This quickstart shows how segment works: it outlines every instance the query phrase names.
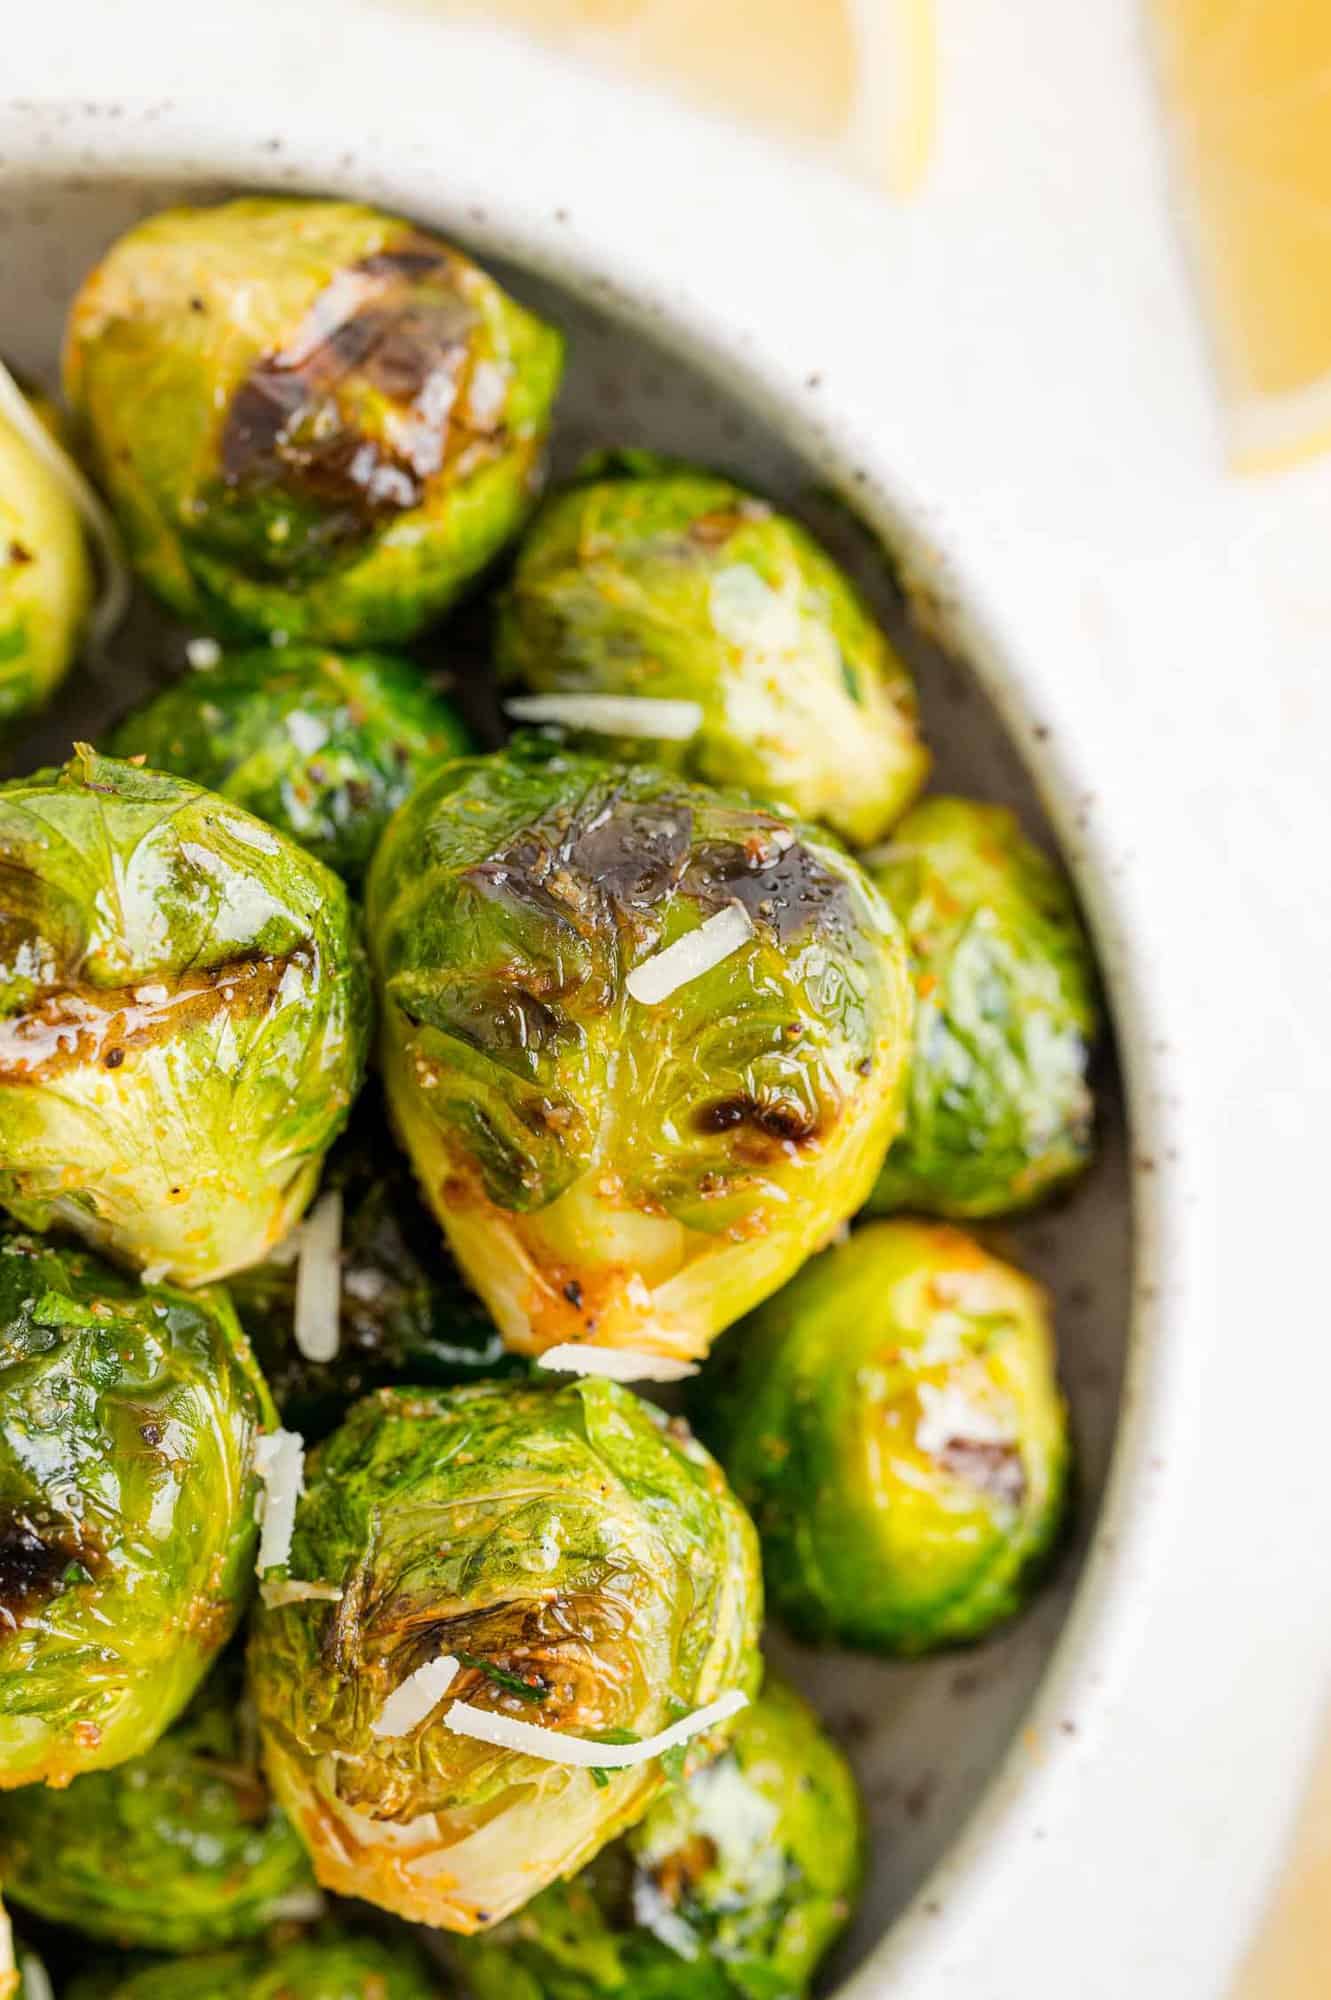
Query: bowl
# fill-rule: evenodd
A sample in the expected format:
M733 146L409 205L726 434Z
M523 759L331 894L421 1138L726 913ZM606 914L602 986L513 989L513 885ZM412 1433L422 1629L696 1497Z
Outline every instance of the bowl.
M41 380L54 379L62 317L81 275L118 232L162 204L257 188L354 193L398 208L470 246L517 294L568 330L572 360L557 433L556 471L594 444L628 441L723 464L792 508L853 571L915 667L940 785L1013 805L1031 830L1060 849L1081 890L1101 959L1117 1045L1127 1064L1126 1100L1112 1047L1098 1076L1102 1128L1096 1169L1064 1204L989 1234L1052 1288L1078 1451L1077 1527L1054 1578L1025 1617L984 1646L909 1665L805 1651L775 1639L772 1650L846 1742L867 1793L874 1861L862 1912L824 1987L843 1996L955 1992L946 1969L962 1926L977 1922L1076 1792L1078 1770L1108 1718L1124 1645L1153 1588L1150 1494L1163 1444L1179 1423L1175 1370L1162 1362L1160 1277L1176 1227L1174 1176L1162 1127L1157 1045L1166 1032L1133 951L1131 912L1116 893L1113 843L1094 822L1095 745L1046 719L1065 705L1033 605L1029 634L985 600L994 542L977 543L974 566L930 492L949 471L881 426L869 433L792 338L727 313L727 303L652 281L650 247L587 237L548 171L526 179L512 156L468 157L465 173L441 173L439 152L404 134L361 155L317 117L274 116L271 89L261 106L102 102L12 107L4 122L0 191L0 263L12 275L3 334L7 358ZM20 750L23 764L64 753L72 715L85 733L119 713L154 675L162 635L151 619L122 639L112 671L72 681ZM828 313L853 305L854 280L822 265ZM714 230L699 285L718 269Z

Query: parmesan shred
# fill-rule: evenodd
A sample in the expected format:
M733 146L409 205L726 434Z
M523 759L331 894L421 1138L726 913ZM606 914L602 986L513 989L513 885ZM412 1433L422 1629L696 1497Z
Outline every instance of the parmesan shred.
M379 1713L370 1726L372 1736L380 1738L398 1738L408 1734L427 1718L451 1685L460 1668L460 1662L452 1655L442 1655L416 1669L386 1699Z
M42 423L4 363L0 361L0 413L38 456L65 490L83 520L98 551L101 565L101 597L89 621L88 635L92 650L100 653L122 621L130 605L131 578L118 531L106 507L75 462Z
M705 975L750 939L755 931L746 909L735 901L662 950L633 968L625 982L630 996L644 1005L657 1005L681 987Z
M296 1346L306 1361L329 1364L338 1356L340 1339L342 1196L334 1189L321 1196L301 1228L297 1266L293 1332Z
M344 1594L342 1588L336 1585L290 1579L274 1579L261 1583L260 1598L267 1609L279 1609L294 1604L316 1601L335 1603L341 1602Z
M444 1726L453 1733L553 1763L592 1769L626 1768L648 1762L739 1712L748 1705L748 1695L734 1690L652 1736L633 1743L608 1743L572 1736L461 1701L452 1702L444 1718Z
M517 721L554 724L604 735L686 741L698 733L704 719L701 705L693 700L631 696L557 693L516 697L504 702L506 712Z
M206 636L195 636L188 641L185 648L187 662L190 668L197 671L210 670L218 665L222 657L221 645L213 638Z
M629 1348L612 1348L577 1342L558 1344L544 1351L537 1359L537 1365L544 1369L587 1376L599 1376L620 1382L651 1381L663 1383L683 1380L698 1373L696 1364Z
M20 1989L22 2000L54 2000L54 1992L49 1976L40 1961L31 1954L24 1954L21 1964L22 1985Z
M0 1974L14 1974L15 1964L11 1923L3 1904L0 1904Z
M255 1449L255 1467L261 1486L255 1513L262 1526L256 1567L261 1578L268 1569L283 1567L289 1560L297 1503L304 1489L304 1441L298 1433L280 1429L258 1438Z

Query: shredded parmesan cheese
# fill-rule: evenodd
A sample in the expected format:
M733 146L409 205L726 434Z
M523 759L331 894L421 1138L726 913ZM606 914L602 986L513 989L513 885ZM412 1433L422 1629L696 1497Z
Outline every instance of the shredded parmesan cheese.
M54 1991L49 1976L41 1962L33 1954L25 1954L21 1962L22 1988L22 2000L54 2000Z
M296 1346L305 1359L317 1363L329 1363L337 1357L340 1340L342 1196L337 1189L321 1195L301 1229L297 1268L293 1329Z
M89 640L95 652L103 649L125 616L131 597L131 578L117 529L106 507L69 454L47 430L7 368L0 361L0 416L6 419L61 484L87 526L101 559L102 579L101 597L89 621Z
M753 935L753 923L741 903L731 903L675 942L632 969L625 983L632 998L647 1006L661 1003L679 988L706 974L740 947Z
M671 1382L685 1379L697 1373L697 1365L657 1354L625 1348L609 1348L587 1343L559 1343L544 1351L538 1358L538 1366L544 1369L589 1376L600 1376L620 1382L648 1381Z
M407 1735L426 1719L442 1698L460 1670L460 1662L452 1655L442 1655L416 1669L386 1699L378 1715L370 1725L372 1735L381 1738L395 1738Z
M257 1439L255 1450L255 1468L262 1487L256 1505L256 1516L262 1525L256 1568L261 1577L270 1568L285 1566L289 1558L297 1503L304 1489L304 1441L298 1433L280 1429Z
M515 697L504 704L507 713L518 721L555 724L605 735L687 741L702 727L703 711L697 701L631 696L556 693Z
M266 1923L298 1923L315 1922L327 1913L327 1900L317 1889L295 1890L273 1900L264 1907L264 1919Z
M453 1733L550 1762L590 1769L625 1768L645 1763L729 1718L748 1705L748 1695L733 1690L655 1735L630 1743L604 1743L569 1735L456 1700L445 1713L444 1725Z
M197 636L188 641L185 648L187 662L193 670L207 670L216 666L221 660L222 650L217 640L207 636Z
M260 1596L266 1608L279 1609L289 1605L313 1601L340 1602L345 1594L340 1586L329 1584L288 1579L274 1579L261 1583Z

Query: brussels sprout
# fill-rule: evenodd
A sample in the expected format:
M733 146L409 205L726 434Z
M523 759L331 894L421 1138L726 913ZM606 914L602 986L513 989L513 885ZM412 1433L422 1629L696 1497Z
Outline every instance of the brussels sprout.
M459 1961L475 2000L737 2000L802 2000L815 1969L848 1920L862 1873L861 1806L851 1770L799 1696L770 1679L757 1703L740 1716L732 1742L722 1756L662 1795L635 1830L595 1859L571 1884L553 1886L490 1935L457 1946Z
M1066 882L1005 809L954 798L930 798L906 817L872 872L898 915L909 941L917 992L916 1045L908 1082L905 1128L892 1147L869 1204L877 1213L904 1207L955 1217L979 1217L1027 1208L1083 1169L1091 1153L1093 1106L1086 1071L1096 1027L1095 982L1091 956Z
M340 656L311 647L228 654L217 666L191 673L124 719L108 746L116 757L142 756L150 767L179 774L216 791L288 835L354 884L362 878L385 822L429 765L473 747L463 721L409 663L381 655Z
M438 617L521 524L532 498L563 357L561 336L515 304L469 258L407 222L352 203L260 197L161 213L130 230L88 277L72 309L66 348L66 387L140 573L174 610L224 629L348 646L405 641Z
M146 1753L187 1702L237 1622L250 1586L255 1554L255 1444L259 1429L275 1422L270 1400L225 1294L142 1287L83 1251L15 1234L0 1239L0 1789L46 1780L54 1785Z
M0 1201L30 1228L63 1223L126 1260L190 1283L211 1279L261 1258L301 1214L360 1079L368 1030L368 984L345 890L318 862L250 815L187 782L100 757L84 746L64 768L0 785Z
M74 1985L69 2000L180 2000L183 1991L193 2000L448 2000L445 1992L413 1944L401 1936L390 1942L328 1925L308 1937L274 1945L269 1944L127 1969L121 1978L108 1968Z
M383 1062L392 1112L460 1264L515 1348L592 1340L686 1358L705 1351L709 1337L782 1283L864 1198L898 1122L912 1011L903 942L886 906L845 851L807 828L649 767L616 767L535 744L445 766L428 777L389 825L370 874L370 935L384 1002ZM634 995L658 952L706 950L705 920L728 927L737 949L655 1001Z
M929 758L918 736L915 694L909 675L850 581L800 525L721 477L637 452L596 458L576 484L547 501L525 539L497 629L500 670L540 692L650 697L695 702L703 717L697 733L682 743L626 740L618 747L626 757L645 755L706 783L742 785L832 827L854 845L880 839L925 781Z
M92 598L93 578L81 523L69 495L29 441L0 412L0 724L41 705L64 676L72 660ZM34 400L33 409L45 420L43 407Z
M603 1772L454 1734L445 1721L457 1701L601 1745L645 1738L757 1678L760 1589L754 1532L715 1464L686 1431L615 1383L583 1379L559 1389L487 1383L448 1390L383 1390L363 1401L309 1462L295 1529L290 1576L341 1588L340 1602L302 1600L259 1610L251 1643L251 1683L275 1790L309 1845L320 1882L431 1924L468 1933L502 1918L559 1875L571 1873L641 1814L666 1781L661 1756ZM424 1666L449 1655L462 1663L455 1681L403 1734L383 1734L386 1701Z
M13 1902L45 1918L125 1946L187 1952L259 1936L271 1922L297 1912L316 1915L318 1900L303 1847L268 1794L238 1708L242 1679L228 1659L153 1749L111 1770L87 1774L62 1791L35 1785L11 1795L0 1808L0 1868Z
M1019 1608L1060 1524L1067 1490L1068 1442L1046 1298L1037 1285L954 1228L902 1221L869 1225L810 1263L784 1291L748 1319L719 1350L699 1387L699 1420L756 1521L763 1543L768 1593L778 1613L803 1637L908 1655L977 1637Z
M337 1192L341 1202L341 1287L337 1354L328 1362L307 1359L292 1339L299 1268L286 1253L233 1277L229 1289L285 1422L308 1438L324 1434L341 1420L349 1404L367 1390L397 1381L443 1386L469 1380L526 1374L529 1364L507 1350L492 1319L462 1280L439 1244L437 1225L420 1200L411 1171L387 1129L380 1105L361 1097L349 1128L332 1151L320 1190Z

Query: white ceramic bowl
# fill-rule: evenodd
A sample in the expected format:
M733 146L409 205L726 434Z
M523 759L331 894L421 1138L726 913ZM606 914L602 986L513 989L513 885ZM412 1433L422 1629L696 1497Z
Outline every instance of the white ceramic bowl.
M0 341L12 362L50 378L64 309L82 271L111 237L148 208L237 186L360 193L461 237L572 333L572 370L558 437L563 461L594 441L628 440L727 463L794 505L857 572L915 659L941 783L1013 803L1057 839L1088 904L1127 1074L1129 1118L1107 1067L1101 1163L1069 1206L1008 1231L1014 1251L1053 1284L1081 1458L1082 1505L1076 1545L1029 1617L974 1653L908 1666L780 1652L850 1744L870 1799L876 1856L866 1908L833 1974L839 1994L1007 2000L1040 1954L1035 1931L1048 1894L1054 1939L1091 1899L1078 1874L1102 1864L1129 1821L1131 1795L1105 1741L1124 1747L1145 1706L1123 1707L1134 1643L1161 1590L1162 1469L1179 1476L1188 1323L1183 1285L1192 1257L1160 1055L1177 1026L1156 983L1125 858L1128 829L1096 810L1103 745L1088 727L1050 585L1020 527L1020 479L1004 522L998 486L969 514L967 417L901 369L904 353L863 318L895 309L861 261L870 206L807 175L808 214L774 219L759 203L770 158L757 149L710 156L700 126L680 126L678 184L642 168L635 102L572 79L547 99L517 54L459 36L433 40L415 23L392 38L365 25L313 106L283 86L311 56L273 33L270 73L252 93L166 102L108 99L11 107L0 140L0 267L7 275ZM395 75L426 56L447 65L460 116L437 125L420 82L366 140L351 140L353 102L388 102ZM908 627L874 535L889 546L951 652ZM123 706L128 688L80 687L41 732L54 747L75 699L81 724ZM704 166L735 162L710 214ZM1040 1852L1049 1840L1080 1843L1074 1866ZM1119 1992L1090 1968L1078 1995ZM829 494L848 499L872 534L850 523ZM1102 1816L1086 1828L1078 1801Z

